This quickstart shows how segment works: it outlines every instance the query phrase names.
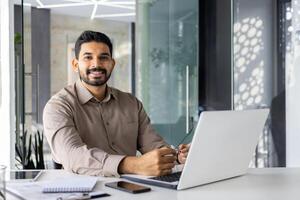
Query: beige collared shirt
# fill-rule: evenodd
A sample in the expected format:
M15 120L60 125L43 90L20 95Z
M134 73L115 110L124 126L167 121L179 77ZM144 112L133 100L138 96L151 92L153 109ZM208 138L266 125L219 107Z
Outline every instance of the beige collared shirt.
M78 81L74 84L66 87L51 98L45 106L43 116L44 132L51 149L54 161L62 164L64 168L79 174L113 176L118 176L118 165L125 156L135 156L137 150L144 153L167 145L162 138L158 135L150 124L150 120L145 111L140 101L129 93L122 92L111 87L107 87L106 98L100 102L82 85L81 81Z

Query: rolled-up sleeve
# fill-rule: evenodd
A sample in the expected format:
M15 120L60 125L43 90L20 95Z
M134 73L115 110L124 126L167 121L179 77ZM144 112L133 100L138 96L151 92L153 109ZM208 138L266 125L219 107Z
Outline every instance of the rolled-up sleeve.
M124 157L124 155L115 155L109 154L99 148L89 148L82 140L75 126L72 113L72 107L60 100L51 99L44 108L43 118L44 130L45 135L49 143L52 152L53 158L55 161L63 165L64 169L80 174L92 175L99 176L97 175L108 176L119 176L118 169L119 164Z

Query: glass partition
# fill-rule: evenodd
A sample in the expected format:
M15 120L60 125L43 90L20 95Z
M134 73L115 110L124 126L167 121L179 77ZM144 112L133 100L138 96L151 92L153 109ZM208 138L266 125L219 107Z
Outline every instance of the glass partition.
M142 101L157 131L171 144L178 145L187 134L192 131L194 124L198 117L198 24L198 0L193 0L189 1L171 0L146 1L138 0L137 21L137 91L137 95Z
M234 65L233 69L234 75L234 108L238 110L261 108L265 107L270 108L270 115L260 139L252 166L258 167L289 166L300 166L299 154L300 150L297 144L300 138L299 131L300 129L298 121L300 112L300 108L297 102L299 98L299 85L297 82L299 75L299 42L300 29L299 22L299 0L256 0L252 1L244 0L234 0L234 18L233 39Z
M298 102L300 98L300 82L299 84L300 76L300 68L299 70L300 62L300 24L299 26L300 18L300 0L293 0L289 2L291 6L287 6L286 19L290 22L287 27L287 34L286 57L287 59L286 66L286 115L287 147L286 151L287 157L287 167L300 167L300 149L299 145L300 137L300 125L299 121L300 115L300 106Z
M234 18L233 37L234 65L233 69L234 73L234 109L239 110L249 109L268 108L270 107L273 94L273 75L275 68L274 69L273 54L274 39L273 30L274 24L272 16L273 14L273 0L267 0L262 1L258 0L252 1L242 0L234 0ZM270 132L270 124L267 124L261 138L257 148L256 157L253 161L252 166L260 167L264 167L268 164L272 150L269 146L273 144L271 140L272 138Z
M1 109L2 101L2 78L1 75L2 77L1 72L1 48L2 50L1 46L2 44L0 39L0 109ZM1 31L2 33L1 28L1 14L0 17L0 37L1 39ZM1 5L1 0L0 2L0 7Z

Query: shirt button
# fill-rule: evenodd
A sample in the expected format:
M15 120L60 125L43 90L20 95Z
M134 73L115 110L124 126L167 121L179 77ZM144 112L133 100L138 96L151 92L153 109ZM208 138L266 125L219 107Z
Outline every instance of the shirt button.
M109 122L106 122L106 125L109 125Z

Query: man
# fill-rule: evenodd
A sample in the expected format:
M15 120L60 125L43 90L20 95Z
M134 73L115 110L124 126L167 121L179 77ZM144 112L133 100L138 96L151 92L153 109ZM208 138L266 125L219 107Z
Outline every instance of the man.
M109 38L104 33L89 31L84 31L75 43L75 57L72 62L73 70L79 74L80 79L74 84L64 88L50 99L44 109L43 121L45 134L51 149L54 161L63 165L65 169L81 174L111 176L117 176L121 173L130 173L146 175L164 175L170 173L176 160L183 164L187 155L188 145L181 145L178 154L157 134L151 125L148 117L140 101L130 94L122 92L106 85L115 66L115 61L112 57L113 51L113 47ZM135 155L137 150L144 154L138 157Z

